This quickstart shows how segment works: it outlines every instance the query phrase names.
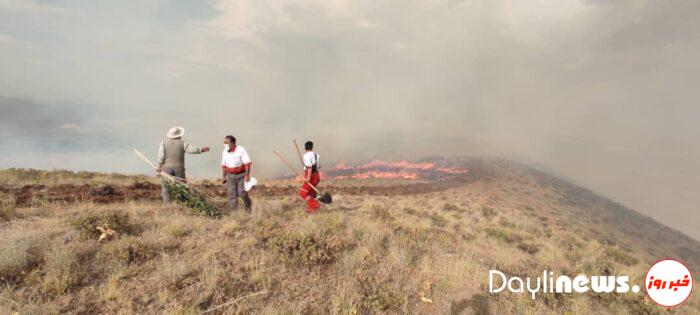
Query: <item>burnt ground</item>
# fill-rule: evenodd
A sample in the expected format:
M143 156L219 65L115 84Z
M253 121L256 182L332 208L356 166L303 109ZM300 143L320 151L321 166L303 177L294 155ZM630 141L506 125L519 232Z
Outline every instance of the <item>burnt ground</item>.
M16 186L0 184L0 194L12 196L19 207L25 207L48 202L93 202L102 204L129 201L147 201L160 199L161 189L160 184L138 180L134 183L114 184L78 184L68 183L53 185L32 184L21 186ZM394 184L384 185L360 184L352 186L347 185L335 186L332 182L328 184L322 183L320 189L331 194L383 196L411 195L437 192L458 187L473 182L489 178L489 172L485 166L483 158L465 158L455 161L435 161L445 165L469 168L469 173L459 177L440 180L426 181L418 181L408 184L404 181L398 181ZM299 185L295 184L286 186L267 186L263 184L256 186L251 194L255 197L270 197L297 196ZM208 195L226 197L226 191L224 186L205 180L193 186Z
M22 207L30 206L38 202L62 202L66 203L79 202L112 203L132 200L141 201L160 200L161 185L149 182L137 182L129 185L118 185L62 184L53 186L41 185L27 185L19 187L0 186L0 193L12 195L17 206ZM391 186L379 186L361 185L349 187L330 186L322 185L319 189L332 193L348 195L362 195L385 196L407 195L437 192L463 185L467 181L424 182L413 184L406 184ZM273 197L289 195L297 195L299 186L266 186L261 184L253 189L252 195L259 197ZM222 186L206 182L193 186L208 194L222 197L226 197L226 189Z

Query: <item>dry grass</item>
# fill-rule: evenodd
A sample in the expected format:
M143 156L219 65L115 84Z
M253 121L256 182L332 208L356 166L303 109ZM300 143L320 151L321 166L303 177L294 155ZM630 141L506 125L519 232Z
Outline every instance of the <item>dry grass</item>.
M17 214L16 209L16 204L15 200L13 196L4 196L0 198L0 221L9 221L15 218Z
M125 175L117 173L113 173L109 174L105 173L85 172L76 172L64 170L53 170L49 171L43 170L15 168L0 170L0 185L9 186L40 185L75 184L92 184L96 185L121 184L132 184L136 182L157 182L154 178L141 175Z
M546 194L557 197L556 189L521 184L510 186L500 182L483 182L437 193L397 197L345 195L334 196L334 203L316 215L305 215L302 202L293 196L271 199L256 198L252 214L239 213L216 221L175 206L163 206L157 202L131 202L102 205L79 203L68 205L50 204L14 210L13 220L4 222L0 231L0 313L157 313L194 314L218 307L213 313L313 314L320 313L353 314L390 313L465 313L488 314L521 313L653 313L666 311L650 305L642 295L543 295L533 301L526 295L487 293L488 269L497 269L513 275L535 276L545 269L565 274L620 273L629 274L637 284L654 256L625 234L610 228L605 236L598 232L600 225L575 223L583 209L573 205L562 206L558 198L532 197ZM120 237L106 242L97 242L96 225L106 225L119 232ZM673 312L692 313L700 311L700 300L697 295ZM508 183L529 180L511 174ZM584 202L571 196L564 202L576 204ZM421 302L421 296L429 297L434 303Z

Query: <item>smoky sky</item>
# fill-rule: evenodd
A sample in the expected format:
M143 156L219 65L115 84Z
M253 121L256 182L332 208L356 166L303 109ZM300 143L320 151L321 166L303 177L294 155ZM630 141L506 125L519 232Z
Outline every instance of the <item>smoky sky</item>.
M187 129L186 141L216 149L210 154L187 157L189 177L217 177L219 153L225 134L234 134L253 156L255 173L262 178L285 174L284 166L275 159L272 149L293 157L292 139L313 139L326 163L433 156L480 155L507 157L549 171L633 208L699 239L700 169L698 82L700 66L700 3L693 1L184 1L59 2L0 0L0 91L3 114L2 167L18 166L142 173L149 169L129 154L134 147L154 158L158 142L170 126L181 125ZM47 145L39 157L34 147L49 142L61 145ZM57 134L46 138L47 129Z

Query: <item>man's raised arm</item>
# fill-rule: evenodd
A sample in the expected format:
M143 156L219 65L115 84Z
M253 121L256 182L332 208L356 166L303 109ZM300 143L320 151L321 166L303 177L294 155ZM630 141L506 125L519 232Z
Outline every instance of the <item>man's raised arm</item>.
M191 154L195 154L204 153L209 151L209 148L207 147L203 147L200 149L199 147L192 145L188 143L184 143L184 148L186 153Z

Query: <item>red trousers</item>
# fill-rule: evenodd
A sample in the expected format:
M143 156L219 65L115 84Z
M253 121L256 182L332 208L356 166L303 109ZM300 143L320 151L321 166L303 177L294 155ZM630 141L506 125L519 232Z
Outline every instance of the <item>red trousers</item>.
M311 213L320 207L318 200L316 199L317 195L316 191L308 184L314 185L312 186L317 187L320 182L320 176L318 172L312 172L309 183L305 183L302 186L300 190L300 195L306 202L307 213ZM308 176L308 174L311 170L306 169L304 176Z

